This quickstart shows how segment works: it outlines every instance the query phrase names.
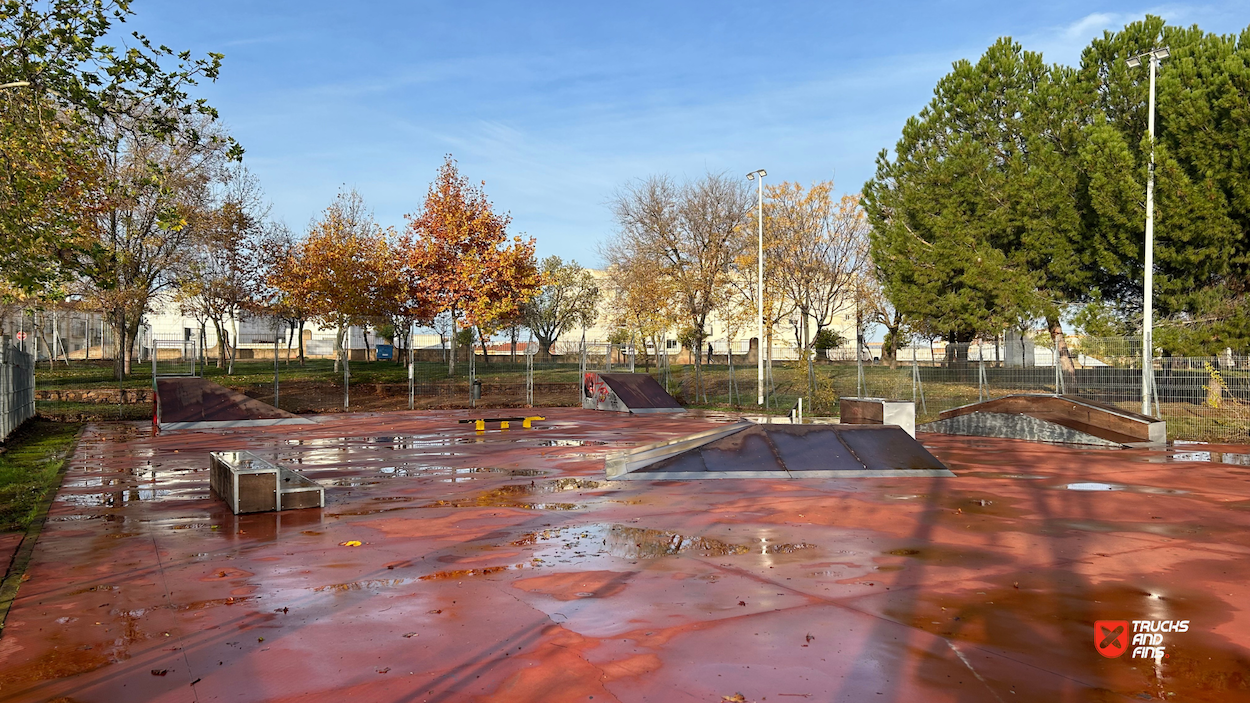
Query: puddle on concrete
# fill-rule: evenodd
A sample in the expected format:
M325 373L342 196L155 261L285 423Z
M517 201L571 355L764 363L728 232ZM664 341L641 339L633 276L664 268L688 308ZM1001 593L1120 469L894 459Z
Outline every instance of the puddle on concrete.
M362 591L397 587L413 581L410 579L376 579L353 582L327 585L312 588L313 592L339 592Z
M1178 462L1204 462L1228 464L1233 465L1250 466L1250 454L1231 453L1207 451L1198 451L1194 452L1176 452L1167 457L1167 460Z
M1235 607L1208 594L1175 590L1164 592L1120 582L1078 579L1064 567L1004 575L954 592L926 591L892 597L881 612L885 617L950 640L988 646L1014 655L1041 657L1048 668L1062 669L1075 679L1103 680L1105 660L1074 647L1073 643L1087 642L1095 620L1102 618L1192 621L1188 633L1164 636L1167 656L1156 659L1117 659L1117 675L1111 679L1105 699L1185 701L1194 700L1243 700L1250 685L1250 666L1241 644L1215 632L1232 619ZM948 669L920 667L916 670L923 681L936 688L949 687ZM1027 696L1003 696L1007 700Z
M995 472L973 471L971 472L960 472L959 477L966 477L1022 480L1038 480L1050 478L1052 476L1042 475L1017 473Z
M1095 482L1081 482L1077 483L1069 483L1064 486L1067 490L1082 491L1113 491L1124 490L1125 486L1114 484Z
M508 565L496 566L471 569L441 571L419 577L420 581L456 580L471 577L488 575L501 572L510 569Z
M595 490L603 485L600 481L572 478L564 478L540 483L505 485L471 497L437 501L420 506L426 508L457 507L511 507L538 510L575 510L582 507L574 503L550 502L530 500L534 496L576 490Z
M990 551L973 549L966 549L940 544L925 544L914 547L906 547L883 551L883 555L901 557L926 563L931 566L956 566L962 568L979 568L1006 563L1010 559L1004 555Z
M1075 491L1089 491L1093 492L1106 491L1125 491L1161 495L1184 495L1190 492L1182 489L1168 489L1155 487L1126 484L1095 482L1076 482L1051 487Z
M453 477L438 479L442 482L451 483L462 483L489 477L480 474L501 474L513 477L535 477L549 474L549 471L530 469L469 468L452 469Z
M652 559L683 554L713 557L751 554L788 554L815 548L809 543L771 543L764 541L752 545L730 543L716 538L614 524L598 523L589 525L549 529L527 534L512 542L511 546L532 546L536 548L532 561L535 566L578 562L606 556L630 560Z

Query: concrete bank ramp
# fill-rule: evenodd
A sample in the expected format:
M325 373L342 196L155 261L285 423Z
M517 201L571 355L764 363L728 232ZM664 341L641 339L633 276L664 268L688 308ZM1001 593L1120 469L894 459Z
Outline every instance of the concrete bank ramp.
M884 425L809 425L759 424L743 421L731 425L633 449L604 461L607 478L611 480L666 480L732 478L840 478L918 476L955 476L919 443L899 427Z
M961 435L1011 438L1053 443L1101 446L1117 448L1139 446L1162 445L1166 443L1166 423L1159 419L1070 395L1046 394L1014 394L941 412L939 420L918 426L916 431Z
M631 373L609 373L587 372L584 376L582 387L582 408L639 414L654 413L683 412L684 408L649 374Z
M312 424L311 420L287 412L202 378L169 378L157 380L156 417L160 430L256 426L283 424Z

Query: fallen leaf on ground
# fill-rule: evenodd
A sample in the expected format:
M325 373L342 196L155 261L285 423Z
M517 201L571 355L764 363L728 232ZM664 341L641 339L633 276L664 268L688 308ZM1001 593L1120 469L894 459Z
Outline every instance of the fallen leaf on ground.
M343 542L339 543L339 546L356 547L361 546L362 542L358 540L350 540Z

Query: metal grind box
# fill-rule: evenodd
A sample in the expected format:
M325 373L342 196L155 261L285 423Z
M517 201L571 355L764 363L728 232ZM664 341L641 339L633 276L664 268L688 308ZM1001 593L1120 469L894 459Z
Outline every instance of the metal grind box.
M324 490L320 485L297 472L283 467L246 451L210 452L210 487L213 493L224 500L235 514L324 507Z

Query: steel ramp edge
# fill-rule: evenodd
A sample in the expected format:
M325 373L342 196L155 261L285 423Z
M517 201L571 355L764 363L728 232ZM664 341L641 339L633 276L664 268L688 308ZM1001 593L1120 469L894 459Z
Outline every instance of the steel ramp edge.
M762 478L784 480L798 480L816 478L882 478L905 477L934 477L953 478L957 476L948 469L886 469L880 470L865 469L861 470L843 470L783 471L779 470L761 471L742 471L720 472L711 471L695 472L649 472L627 473L609 480L649 480L653 481L668 480L726 479Z
M313 420L301 417L294 418L282 418L247 420L203 421L160 423L159 428L162 432L166 431L258 427L278 425L293 425L316 424Z
M639 446L618 454L609 456L605 460L605 472L608 480L615 480L632 472L663 460L702 446L708 443L752 427L755 423L748 421L738 421L725 427L715 428L697 433L659 442Z

